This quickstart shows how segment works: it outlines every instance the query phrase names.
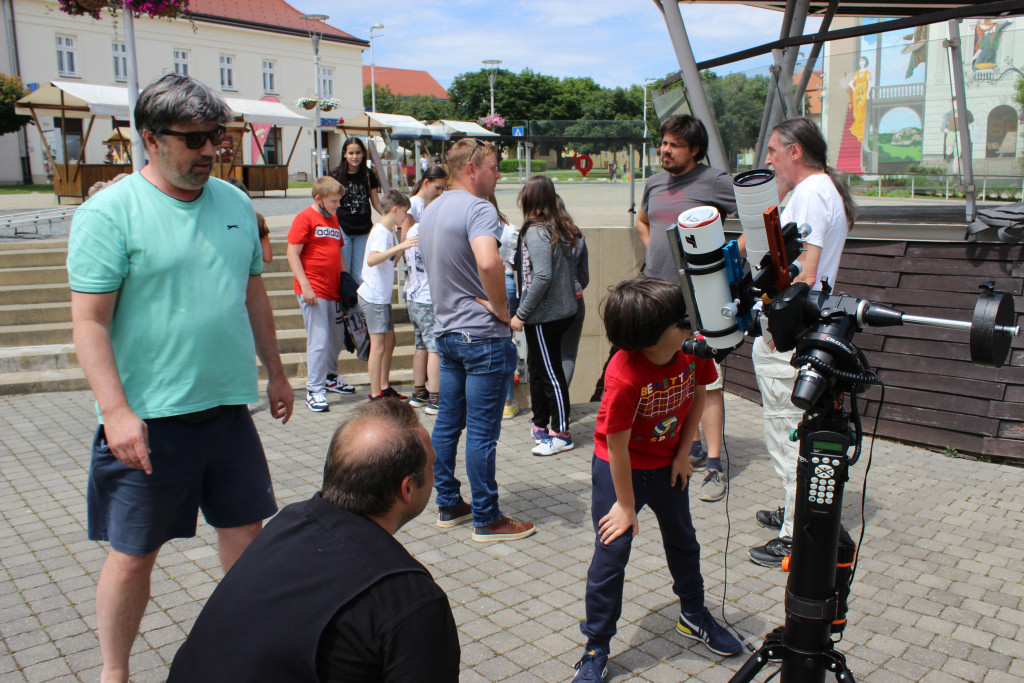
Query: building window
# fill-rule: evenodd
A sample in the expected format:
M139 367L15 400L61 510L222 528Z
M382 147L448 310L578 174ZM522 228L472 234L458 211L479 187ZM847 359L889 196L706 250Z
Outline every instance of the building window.
M127 82L127 76L126 49L126 43L112 42L113 62L113 68L114 80L118 82Z
M277 94L276 81L276 62L271 60L263 60L262 64L263 91L268 94Z
M235 90L234 68L233 67L234 60L233 56L220 55L220 85L223 90Z
M334 69L327 67L320 67L320 87L319 94L321 98L330 98L334 97L333 85L334 83Z
M74 37L57 35L56 40L57 69L58 75L66 77L78 77L75 41Z
M189 75L190 52L186 50L175 49L173 52L174 68L174 73L181 75Z

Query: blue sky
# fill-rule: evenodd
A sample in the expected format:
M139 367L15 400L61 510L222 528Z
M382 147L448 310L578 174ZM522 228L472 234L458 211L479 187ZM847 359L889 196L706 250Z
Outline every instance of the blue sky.
M371 24L382 23L386 29L374 33L375 63L380 66L427 70L447 88L457 74L482 69L482 59L502 59L501 67L517 73L527 68L536 72L556 76L589 76L605 87L626 86L679 70L663 16L652 0L512 0L485 2L478 0L389 0L385 2L339 2L328 0L291 0L290 4L304 13L322 13L330 16L329 24L366 40ZM777 39L783 14L735 5L681 4L683 16L697 62ZM768 62L766 57L756 62L719 68L718 73L748 69ZM805 32L816 31L819 21L809 22ZM363 63L371 61L367 50Z

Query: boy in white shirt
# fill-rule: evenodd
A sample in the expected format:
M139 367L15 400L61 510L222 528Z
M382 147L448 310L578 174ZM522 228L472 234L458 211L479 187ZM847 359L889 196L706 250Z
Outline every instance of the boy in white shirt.
M370 352L368 363L370 386L369 401L387 398L408 399L391 387L389 378L392 357L396 342L391 306L395 277L395 258L418 243L418 237L412 237L396 245L393 230L405 220L410 206L409 198L396 190L389 190L381 199L382 219L372 229L368 236L361 273L362 283L357 291L359 302L365 314L370 341Z

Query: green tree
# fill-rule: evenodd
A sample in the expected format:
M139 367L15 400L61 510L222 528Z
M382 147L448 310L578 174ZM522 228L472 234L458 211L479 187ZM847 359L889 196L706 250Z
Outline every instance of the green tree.
M399 107L400 96L394 94L388 85L376 85L376 111L384 113L394 114L401 113L395 110ZM372 107L373 101L370 85L365 85L363 89L363 106L366 111L370 111Z
M627 143L609 142L607 138L641 138L643 131L642 115L643 103L643 91L641 86L634 85L627 88L602 89L587 99L583 107L578 121L564 130L566 135L580 137L605 138L595 142L574 142L570 145L574 151L583 154L594 154L623 147Z
M0 73L0 135L14 132L31 121L31 116L17 115L14 110L17 100L29 93L18 76Z
M738 154L755 146L760 127L769 81L765 76L748 77L742 73L734 73L720 77L712 71L706 71L701 74L704 89L709 101L725 150L731 168L736 169Z
M402 96L393 93L389 86L383 85L376 86L377 94L377 111L390 114L398 114L410 116L418 120L430 122L443 118L449 118L449 107L447 102L426 95ZM363 94L364 108L369 110L372 104L370 86L365 86Z

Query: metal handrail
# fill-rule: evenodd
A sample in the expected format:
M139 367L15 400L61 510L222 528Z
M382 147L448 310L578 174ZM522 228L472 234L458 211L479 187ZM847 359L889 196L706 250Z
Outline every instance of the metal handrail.
M0 215L0 228L9 228L14 227L14 236L34 234L38 236L40 225L46 222L48 229L52 230L54 222L65 220L72 216L77 206L36 210ZM23 230L25 226L33 227L34 231Z

